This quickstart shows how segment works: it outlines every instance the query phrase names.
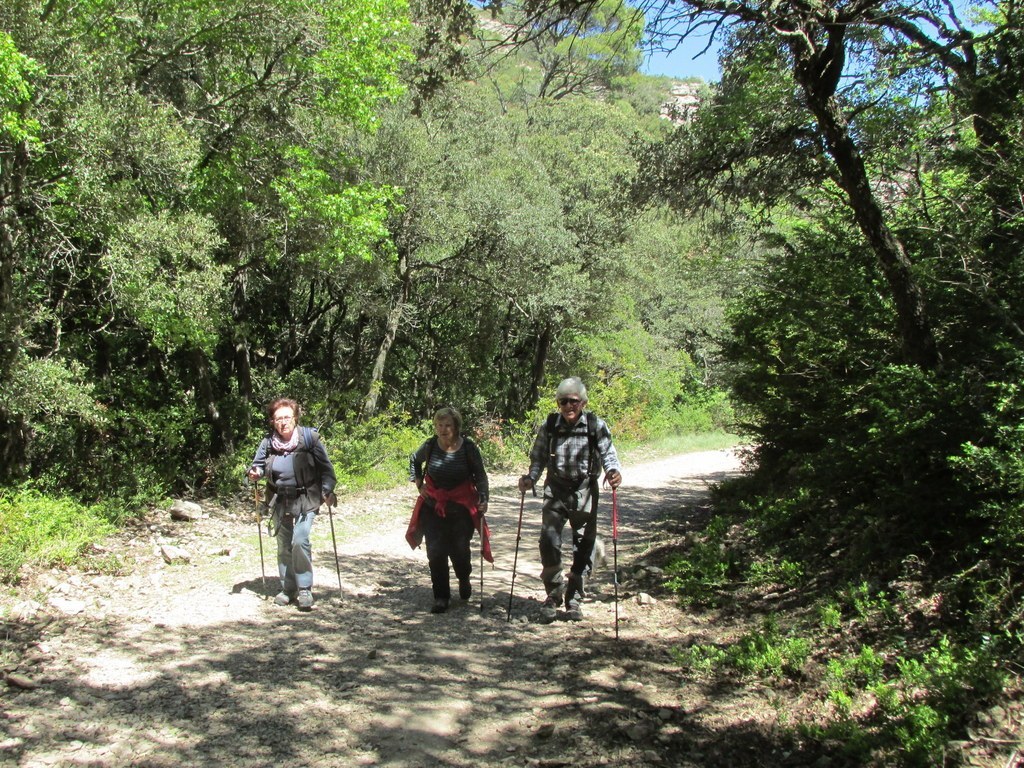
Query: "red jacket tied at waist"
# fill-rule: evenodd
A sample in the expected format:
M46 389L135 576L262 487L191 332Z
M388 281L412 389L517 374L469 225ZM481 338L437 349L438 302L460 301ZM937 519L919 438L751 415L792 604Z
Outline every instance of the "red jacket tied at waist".
M429 476L425 476L424 483L428 496L435 501L434 509L440 518L446 516L446 506L448 502L454 502L468 509L475 529L480 536L482 555L489 562L494 562L490 546L490 533L486 520L479 509L477 488L471 481L467 481L451 489L438 488ZM423 534L419 518L425 499L421 494L415 504L405 537L411 548L416 549L422 544Z

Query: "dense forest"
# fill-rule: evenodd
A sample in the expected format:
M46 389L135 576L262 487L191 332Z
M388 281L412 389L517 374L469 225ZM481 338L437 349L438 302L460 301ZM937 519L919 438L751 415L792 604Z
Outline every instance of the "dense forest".
M681 432L731 428L751 445L748 477L722 490L718 506L757 540L758 565L827 599L832 587L894 619L906 582L940 606L921 617L916 650L883 633L880 656L837 670L837 729L885 720L908 761L932 765L943 742L1006 684L1007 660L1019 657L1023 629L1020 577L1024 541L1024 282L1021 278L1024 235L1024 9L1014 0L962 4L923 0L840 0L836 2L531 0L476 6L453 0L355 0L309 4L283 0L94 0L83 4L11 0L0 9L0 452L6 499L66 498L127 508L175 493L213 494L237 487L270 398L285 393L302 401L349 481L371 477L382 455L402 456L423 433L423 419L442 403L460 406L493 461L518 457L557 377L580 374L618 436L635 443ZM710 33L721 45L722 81L706 85L695 118L677 125L659 116L671 83L638 73L644 49ZM684 598L699 602L709 582L750 577L752 565L709 540L704 563L681 558L672 583ZM871 692L873 705L856 705L853 688Z
M87 501L113 496L143 499L181 491L208 493L237 482L239 463L265 427L263 408L274 395L293 395L335 448L346 475L365 475L365 439L419 422L441 404L456 404L492 438L525 421L553 377L579 372L593 379L595 398L636 440L686 427L707 427L726 412L712 337L721 326L723 281L698 277L727 257L666 206L635 206L628 193L638 167L634 147L664 139L671 124L657 117L668 83L639 75L641 23L636 18L594 36L593 50L573 44L574 25L551 29L523 45L502 44L507 25L487 33L467 9L448 18L418 9L427 22L412 24L401 2L329 4L321 9L274 0L264 3L8 4L3 12L4 112L0 314L3 318L0 417L5 481L74 493Z

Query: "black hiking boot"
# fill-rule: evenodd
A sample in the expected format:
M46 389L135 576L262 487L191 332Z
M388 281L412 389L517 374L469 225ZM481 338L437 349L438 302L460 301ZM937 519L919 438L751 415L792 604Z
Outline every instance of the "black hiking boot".
M446 612L449 605L449 600L445 598L436 598L430 610L431 613L438 614Z

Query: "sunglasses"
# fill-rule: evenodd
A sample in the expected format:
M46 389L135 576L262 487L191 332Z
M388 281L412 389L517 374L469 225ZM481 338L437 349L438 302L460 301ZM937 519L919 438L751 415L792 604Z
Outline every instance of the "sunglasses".
M573 405L573 406L577 405L582 402L579 398L572 398L565 397L557 399L559 406Z

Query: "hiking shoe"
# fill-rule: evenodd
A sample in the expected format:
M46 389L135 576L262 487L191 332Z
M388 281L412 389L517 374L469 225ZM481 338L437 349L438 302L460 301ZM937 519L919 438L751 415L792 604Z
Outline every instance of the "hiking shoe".
M571 600L567 607L567 619L570 621L577 622L583 620L583 613L580 602L577 600Z
M459 595L462 600L468 600L472 594L472 586L470 581L467 578L465 581L461 580L459 582Z
M293 595L285 591L281 591L275 596L274 601L275 605L284 606L289 604L292 600Z
M547 622L551 622L556 618L557 612L557 606L556 599L551 595L548 596L542 605L540 611L542 621Z
M310 610L312 607L314 602L312 593L310 589L299 589L297 599L298 606L300 610Z
M436 598L430 610L431 613L437 614L444 613L448 608L449 604L449 600L444 598Z

